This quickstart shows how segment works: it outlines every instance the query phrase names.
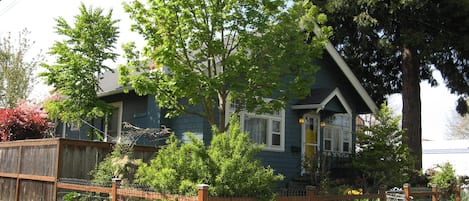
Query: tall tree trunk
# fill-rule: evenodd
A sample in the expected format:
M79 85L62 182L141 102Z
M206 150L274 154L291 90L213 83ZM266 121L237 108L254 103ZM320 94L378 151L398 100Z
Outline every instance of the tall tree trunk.
M404 45L402 49L403 54L402 71L402 101L403 105L402 114L402 126L406 131L404 136L406 136L405 143L409 146L412 156L416 159L415 164L415 170L420 171L422 167L422 163L421 122L421 110L420 87L419 65L415 50L412 49Z
M226 96L222 95L219 92L218 98L219 104L218 108L219 114L218 119L219 117L219 128L220 132L224 132L227 130L226 121L225 122L226 116L226 104L227 100Z

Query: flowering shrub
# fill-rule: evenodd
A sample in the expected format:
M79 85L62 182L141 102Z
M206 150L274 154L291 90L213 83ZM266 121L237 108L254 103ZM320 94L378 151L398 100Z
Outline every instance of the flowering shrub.
M32 139L43 138L46 134L49 129L53 126L51 122L47 119L47 113L39 106L28 103L23 101L17 104L16 108L4 108L0 109L0 141L9 141L27 139Z

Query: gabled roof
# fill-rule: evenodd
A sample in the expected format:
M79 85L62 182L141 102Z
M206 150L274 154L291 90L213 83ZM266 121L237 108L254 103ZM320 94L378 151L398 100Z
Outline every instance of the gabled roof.
M327 105L335 98L337 98L341 105L345 110L347 113L351 114L352 110L338 88L333 89L327 88L315 88L311 90L311 95L299 101L294 105L293 104L292 109L316 109L317 112L326 108Z
M371 111L374 113L378 108L375 103L371 97L366 91L350 68L329 40L328 39L328 44L326 45L326 49L329 54L340 69L344 74L348 80L349 80L353 87L358 93L362 99ZM321 33L318 27L318 25L316 25L314 31L315 35L320 35Z

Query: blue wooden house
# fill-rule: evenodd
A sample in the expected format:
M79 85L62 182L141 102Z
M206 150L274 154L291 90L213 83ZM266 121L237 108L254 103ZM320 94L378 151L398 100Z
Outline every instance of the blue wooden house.
M357 119L359 114L368 114L374 112L377 108L374 102L333 46L329 44L322 60L317 61L321 68L316 75L316 83L312 86L310 95L304 99L291 101L283 110L270 114L257 114L245 112L240 112L241 128L249 132L253 141L264 145L264 149L259 156L263 161L288 178L296 178L308 172L321 166L326 166L333 170L339 171L342 159L347 159L354 151L354 132L357 126ZM106 120L98 120L81 128L71 125L57 129L57 135L68 138L83 139L91 139L87 135L90 126L95 127L105 134L105 141L114 141L123 137L122 122L126 122L141 128L158 128L163 125L172 129L179 137L183 138L183 133L190 131L208 143L211 138L211 129L209 124L201 117L186 115L170 119L164 118L165 110L158 107L155 101L155 96L139 96L132 92L123 94L123 88L117 83L118 73L107 73L101 84L103 92L99 94L101 98L116 107L112 116ZM149 140L140 139L138 143L153 146L156 142Z

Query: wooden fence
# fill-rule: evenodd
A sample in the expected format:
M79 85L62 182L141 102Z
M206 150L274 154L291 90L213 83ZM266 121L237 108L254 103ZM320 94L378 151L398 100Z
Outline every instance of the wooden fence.
M409 201L414 199L416 197L431 197L431 200L434 201L438 201L440 196L443 194L438 190L438 189L436 185L433 185L431 191L420 191L413 192L409 184L404 184L403 189L405 201ZM461 189L460 185L456 185L455 190L455 201L461 201Z
M54 138L52 139L26 140L0 143L0 200L18 201L22 200L47 201L56 201L58 189L62 190L92 192L109 194L114 200L118 197L137 197L149 200L160 199L191 201L252 201L256 198L221 198L208 196L208 186L200 186L199 191L199 196L164 195L159 193L132 189L120 188L116 180L111 187L101 187L82 185L60 182L58 178L67 178L90 179L88 173L111 151L113 144L109 143ZM378 194L358 195L316 195L314 187L309 187L305 196L277 196L276 201L329 201L340 200L373 199L386 200L386 195L383 188ZM405 200L409 201L412 197L429 196L435 201L441 195L435 187L432 191L422 192L412 191L409 185L404 185L403 191ZM147 161L152 158L157 149L153 147L134 146L135 157ZM459 186L456 190L456 201L461 201Z
M257 198L245 197L210 197L208 192L209 186L204 184L198 185L198 196L187 196L163 194L155 192L132 189L120 188L120 180L114 179L111 187L97 187L84 185L63 183L59 182L57 187L61 189L76 190L74 191L101 193L109 194L110 200L113 201L124 200L123 197L128 198L142 198L146 200L167 200L190 201L255 201ZM364 199L371 200L387 201L387 196L385 187L381 187L378 194L350 195L317 195L315 186L306 186L306 195L300 196L276 196L275 201L343 201L362 200ZM398 200L406 201L410 201L418 197L431 197L431 201L438 201L442 193L438 191L437 187L433 186L430 191L412 191L409 184L404 184L402 198ZM455 201L461 201L461 195L459 184L456 188Z
M208 192L209 186L205 184L198 185L198 196L188 196L168 194L162 194L157 192L137 190L136 189L120 188L120 180L112 180L112 187L99 187L86 185L63 183L59 182L57 187L60 189L72 190L81 192L104 193L109 195L111 201L116 201L125 200L121 198L142 198L146 200L167 200L190 201L254 201L258 199L250 197L210 197ZM339 200L343 201L346 200L365 199L386 200L385 188L381 188L379 194L353 195L319 195L315 194L316 189L312 186L308 186L306 189L306 195L302 196L278 196L274 199L277 201L332 201Z
M75 140L58 138L53 138L49 139L27 140L0 143L0 200L18 201L21 200L36 200L55 201L56 199L58 178L71 178L90 179L89 173L112 149L113 143L111 143ZM134 153L138 159L149 160L157 150L155 147L148 147L134 146Z

